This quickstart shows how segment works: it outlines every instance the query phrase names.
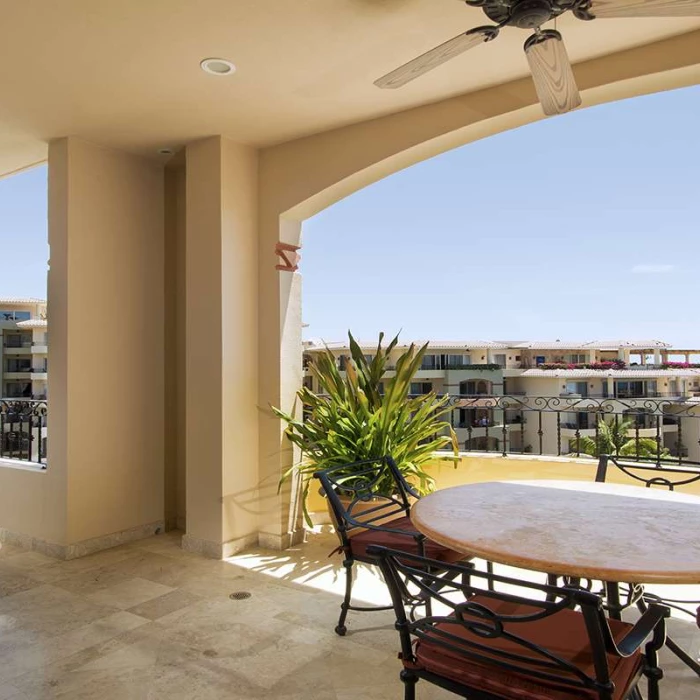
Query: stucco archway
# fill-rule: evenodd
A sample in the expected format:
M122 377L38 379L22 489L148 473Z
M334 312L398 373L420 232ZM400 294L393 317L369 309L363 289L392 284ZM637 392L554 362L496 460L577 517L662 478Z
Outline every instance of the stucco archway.
M291 408L295 390L301 383L301 282L296 275L275 270L274 245L279 241L299 246L302 221L350 194L408 166L463 145L543 118L527 78L377 119L337 129L263 150L260 155L259 208L259 337L261 366L280 370L259 373L259 405L276 405ZM576 74L586 107L700 83L700 32L695 32L578 64ZM261 540L272 546L286 546L290 541L295 519L290 509L291 492L277 494L279 475L291 465L292 451L283 439L280 422L265 414L261 416L259 435L261 513Z

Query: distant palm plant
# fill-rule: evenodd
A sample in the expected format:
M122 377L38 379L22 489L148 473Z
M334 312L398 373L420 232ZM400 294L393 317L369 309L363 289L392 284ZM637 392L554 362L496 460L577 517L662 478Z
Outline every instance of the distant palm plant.
M428 344L418 348L413 344L397 358L392 376L386 377L390 355L398 343L398 335L385 348L381 345L385 334L381 334L374 356L369 362L353 337L349 332L351 358L346 361L344 377L339 369L337 359L327 347L308 368L318 382L319 394L304 386L296 394L302 410L288 413L273 407L274 413L287 423L286 434L289 440L301 449L302 461L284 474L280 483L297 473L302 476L305 519L310 523L305 503L312 475L315 471L358 461L391 456L402 474L422 494L433 491L434 479L423 467L436 451L450 445L454 460L458 457L458 441L451 424L441 419L452 410L447 396L439 397L433 392L417 397L410 397L411 381L421 366ZM393 478L389 470L373 487L378 495L389 496L394 488ZM353 478L349 469L347 477Z
M577 440L571 441L570 446L576 448L575 452L596 457L605 454L624 456L653 457L669 457L669 449L663 448L659 451L656 440L651 438L637 438L636 435L630 437L630 431L634 431L635 421L629 418L607 421L601 418L598 422L598 434L596 439L585 435Z

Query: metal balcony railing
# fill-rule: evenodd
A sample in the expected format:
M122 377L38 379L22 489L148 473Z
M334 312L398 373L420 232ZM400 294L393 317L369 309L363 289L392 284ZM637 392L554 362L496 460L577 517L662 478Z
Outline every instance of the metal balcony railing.
M497 452L505 456L512 453L578 457L595 457L601 453L610 453L636 459L653 461L659 464L669 462L682 463L689 455L696 460L700 452L699 429L700 403L690 403L680 398L647 396L637 398L561 396L554 397L510 395L449 395L449 402L454 408L451 414L451 424L457 431L463 451ZM677 426L671 433L663 428L668 425ZM609 440L610 432L614 437L614 443Z
M0 458L40 464L46 469L48 416L48 401L19 398L2 398L0 402Z

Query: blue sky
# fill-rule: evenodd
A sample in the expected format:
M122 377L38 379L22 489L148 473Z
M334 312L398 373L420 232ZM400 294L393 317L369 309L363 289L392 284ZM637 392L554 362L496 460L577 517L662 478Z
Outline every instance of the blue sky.
M47 168L43 166L0 180L0 297L19 296L46 297L46 277L48 265L47 214Z
M456 149L396 174L345 199L305 223L301 269L304 279L305 336L341 340L350 328L358 337L373 338L381 330L408 338L565 339L660 338L678 345L700 347L700 324L697 320L700 288L700 138L696 125L700 111L700 88L696 87L601 106L550 119ZM0 181L0 295L46 296L46 168L38 168Z
M407 169L350 196L304 223L302 262L305 336L335 340L344 338L348 329L361 338L374 338L379 331L401 332L406 339L568 339L659 338L680 345L700 346L700 324L697 311L700 294L700 88L696 87L619 102L567 114L473 143Z

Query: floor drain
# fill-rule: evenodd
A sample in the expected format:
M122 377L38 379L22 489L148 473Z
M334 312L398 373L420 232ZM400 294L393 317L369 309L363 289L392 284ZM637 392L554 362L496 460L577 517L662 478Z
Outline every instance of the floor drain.
M246 591L237 591L229 595L229 598L233 600L242 600L250 598L252 594Z

